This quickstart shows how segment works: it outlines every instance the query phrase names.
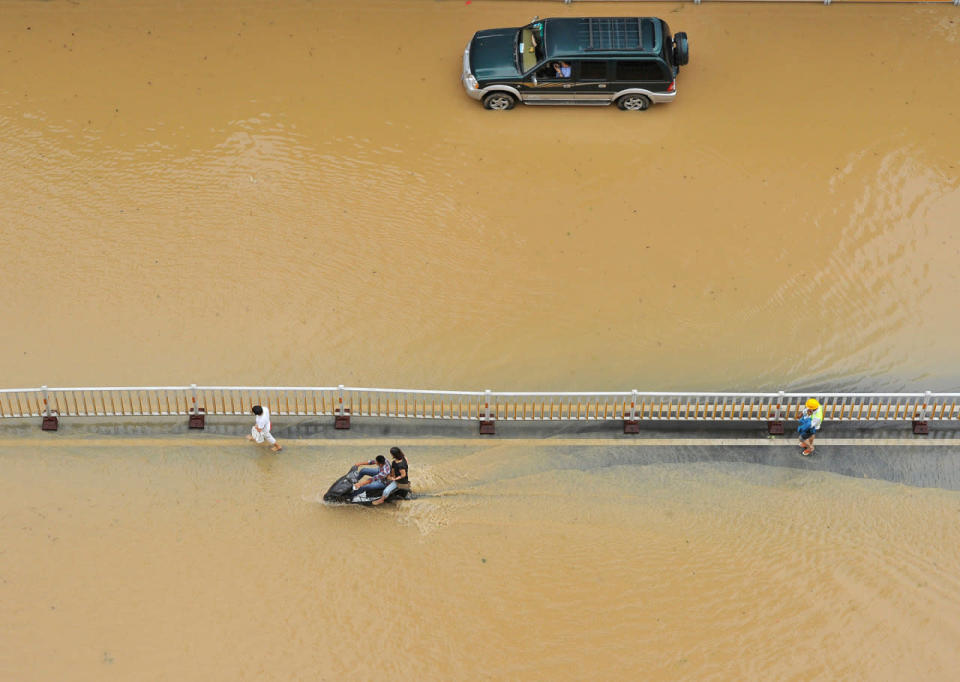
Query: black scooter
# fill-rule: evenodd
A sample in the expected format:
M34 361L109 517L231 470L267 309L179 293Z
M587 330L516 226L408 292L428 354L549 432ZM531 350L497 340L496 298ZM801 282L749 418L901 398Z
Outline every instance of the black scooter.
M370 492L363 490L354 490L353 486L357 483L360 478L358 467L354 464L347 474L338 479L323 496L323 502L331 504L358 504L366 506L372 506L374 501L381 497L382 490ZM407 499L410 495L410 489L409 484L399 484L397 488L384 503L389 503L399 499Z

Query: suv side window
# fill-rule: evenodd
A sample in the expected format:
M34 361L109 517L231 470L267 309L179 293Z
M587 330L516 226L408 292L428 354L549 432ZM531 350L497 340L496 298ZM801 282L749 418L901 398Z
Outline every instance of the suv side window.
M617 81L661 81L672 80L666 76L666 74L658 61L646 60L638 60L634 61L617 61L615 67Z
M538 69L534 75L537 79L544 80L550 80L558 78L553 67L554 61L550 61L545 63Z
M588 81L592 80L603 81L607 80L607 61L581 61L579 64L579 72L578 81Z

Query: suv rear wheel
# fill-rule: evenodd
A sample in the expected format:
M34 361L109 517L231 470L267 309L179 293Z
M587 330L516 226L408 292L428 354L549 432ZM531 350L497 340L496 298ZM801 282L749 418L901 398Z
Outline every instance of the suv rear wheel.
M489 110L508 110L513 108L516 104L516 100L511 94L504 92L494 92L486 95L483 99L483 106Z
M640 94L630 94L620 97L617 101L618 106L621 110L638 111L646 110L650 106L651 102L647 96Z

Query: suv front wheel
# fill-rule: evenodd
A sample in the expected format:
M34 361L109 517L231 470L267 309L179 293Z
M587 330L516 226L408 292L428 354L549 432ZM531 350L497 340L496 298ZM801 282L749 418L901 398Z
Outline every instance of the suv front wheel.
M507 110L511 109L515 106L516 102L515 98L511 94L504 92L494 92L486 95L483 99L483 106L489 110Z
M646 110L650 106L651 102L647 96L639 94L632 94L630 95L624 95L617 100L617 105L621 110L638 111Z

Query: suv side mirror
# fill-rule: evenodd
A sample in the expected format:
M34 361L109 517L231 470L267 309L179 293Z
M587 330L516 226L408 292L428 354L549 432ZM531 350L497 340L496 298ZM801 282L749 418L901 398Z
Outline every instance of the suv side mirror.
M538 85L538 81L536 76L535 74L531 77L531 81L534 86Z

